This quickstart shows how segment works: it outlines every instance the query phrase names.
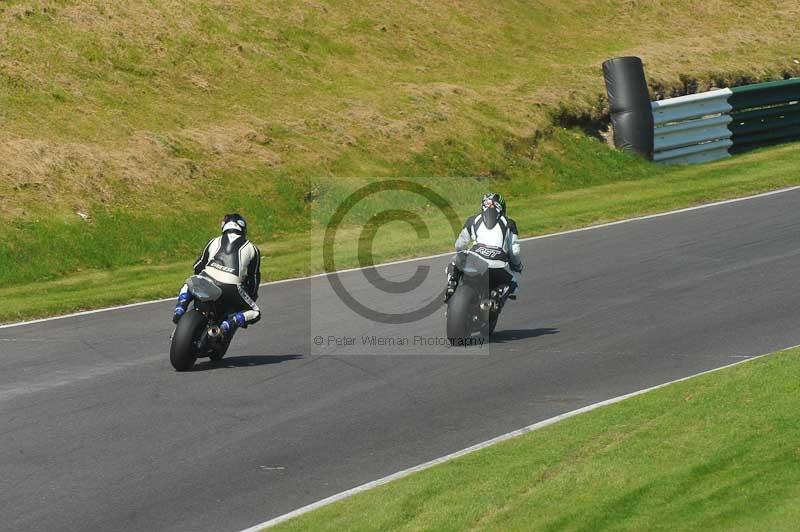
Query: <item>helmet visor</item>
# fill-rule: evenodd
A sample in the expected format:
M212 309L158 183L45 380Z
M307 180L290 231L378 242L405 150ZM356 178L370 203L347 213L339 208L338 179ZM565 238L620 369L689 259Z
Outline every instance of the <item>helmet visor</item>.
M482 211L486 211L489 209L493 209L499 213L502 211L502 206L500 202L490 197L484 197L482 204Z

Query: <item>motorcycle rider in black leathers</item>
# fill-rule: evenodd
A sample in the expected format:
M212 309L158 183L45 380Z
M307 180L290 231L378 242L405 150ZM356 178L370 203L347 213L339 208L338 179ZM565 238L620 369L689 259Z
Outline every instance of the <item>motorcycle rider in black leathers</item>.
M226 336L232 335L235 330L257 322L260 318L260 310L256 304L260 281L260 250L247 239L247 221L236 212L224 216L221 225L222 235L209 241L194 266L194 274L210 277L223 290L221 302L229 316L220 324L220 328ZM172 322L177 323L186 311L193 297L185 283L179 294Z
M481 212L467 219L454 245L456 252L470 249L470 242L475 247L479 246L498 250L504 254L507 259L506 266L501 270L502 274L493 276L499 280L498 284L506 284L510 287L509 298L516 299L515 292L518 286L515 273L521 272L523 268L520 255L520 248L517 228L514 220L506 216L506 204L504 198L499 194L491 192L483 196L481 204ZM454 294L462 274L457 266L455 258L447 267L448 280L445 295L445 303Z

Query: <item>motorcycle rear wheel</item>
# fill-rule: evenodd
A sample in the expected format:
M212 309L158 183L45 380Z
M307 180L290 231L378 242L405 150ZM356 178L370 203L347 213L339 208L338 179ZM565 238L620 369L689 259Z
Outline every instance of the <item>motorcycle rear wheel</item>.
M232 336L227 339L222 344L218 346L211 352L209 356L210 360L216 362L222 360L226 353L232 341L233 337Z
M204 316L196 310L191 310L184 315L180 320L173 335L170 352L170 361L175 370L181 372L189 371L193 367L197 357L196 347L195 344L202 333L206 325L206 320Z

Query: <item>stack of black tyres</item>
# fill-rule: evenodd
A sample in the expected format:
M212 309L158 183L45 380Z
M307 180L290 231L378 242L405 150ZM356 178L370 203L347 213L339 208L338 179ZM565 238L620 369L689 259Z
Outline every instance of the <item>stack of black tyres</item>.
M603 63L604 78L609 101L615 146L626 151L638 154L649 160L653 159L654 141L654 125L650 99L641 58L631 56L609 59Z

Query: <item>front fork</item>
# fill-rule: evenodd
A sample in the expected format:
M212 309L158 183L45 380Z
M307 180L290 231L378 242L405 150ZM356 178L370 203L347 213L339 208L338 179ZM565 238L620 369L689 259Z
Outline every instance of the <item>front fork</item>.
M481 310L499 313L508 299L511 291L509 285L504 285L498 290L491 290L488 299L481 301L480 306Z

